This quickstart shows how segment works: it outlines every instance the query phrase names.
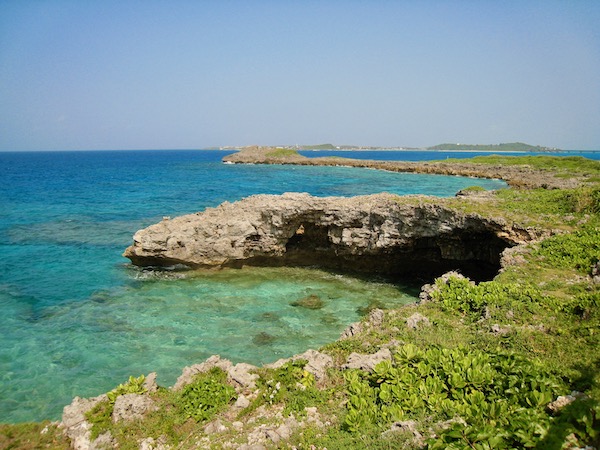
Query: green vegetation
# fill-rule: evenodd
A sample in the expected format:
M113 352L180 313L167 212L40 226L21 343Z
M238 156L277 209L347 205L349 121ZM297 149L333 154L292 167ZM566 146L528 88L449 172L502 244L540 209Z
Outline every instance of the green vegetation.
M513 166L527 166L534 169L556 172L564 176L585 175L593 177L600 177L600 161L592 160L578 156L565 156L563 157L539 155L535 156L512 156L491 155L487 156L478 156L470 158L452 160L453 162L494 165Z
M45 421L38 423L27 423L12 425L0 424L0 449L7 449L32 450L49 449L66 449L70 448L68 439L58 427L56 424Z
M539 146L535 146L518 142L513 143L489 144L471 144L449 143L441 144L427 148L427 150L466 151L499 151L522 152L532 152L555 151L558 149Z
M304 369L307 360L297 360L288 362L279 368L272 370L263 370L259 372L261 376L258 381L259 392L255 400L240 415L246 415L263 405L271 405L278 404L283 406L283 413L286 417L293 413L297 416L305 415L305 408L322 404L327 400L327 393L316 388L314 375Z
M265 152L265 157L270 158L283 158L298 157L302 156L296 151L297 150L280 148L281 149L277 149L271 150L266 153Z
M225 373L219 369L213 369L207 373L198 375L194 382L184 387L181 393L181 407L185 418L191 418L198 422L210 420L216 413L220 411L235 398L235 390L230 386L226 384L227 378Z

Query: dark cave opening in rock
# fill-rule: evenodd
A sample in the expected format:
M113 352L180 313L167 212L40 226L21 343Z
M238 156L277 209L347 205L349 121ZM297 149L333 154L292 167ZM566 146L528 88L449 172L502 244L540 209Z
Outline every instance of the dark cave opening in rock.
M383 250L369 249L358 252L346 246L332 243L331 230L327 227L304 222L297 227L296 231L286 244L286 252L278 263L288 265L312 266L364 275L373 275L387 278L410 279L426 282L451 270L457 271L476 281L487 281L493 279L500 269L500 261L502 252L513 244L498 237L492 230L480 229L458 229L440 235L416 238L403 245Z

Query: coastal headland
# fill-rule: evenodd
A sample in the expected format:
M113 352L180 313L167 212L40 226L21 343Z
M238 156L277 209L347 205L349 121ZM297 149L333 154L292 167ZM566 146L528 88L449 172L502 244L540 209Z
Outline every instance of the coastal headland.
M449 175L482 178L495 178L505 180L511 187L563 189L562 188L575 188L583 179L576 176L565 178L550 170L542 170L526 165L486 164L479 164L471 162L441 161L415 162L361 160L346 158L329 157L307 158L294 150L269 147L251 146L244 148L240 151L223 157L223 161L227 163L256 164L282 164L328 166L339 166L367 168L397 172Z
M169 218L138 232L124 254L136 265L166 266L180 264L196 269L239 267L245 265L310 265L371 275L399 275L428 273L417 303L394 310L371 309L360 323L351 324L336 342L260 368L214 356L205 361L192 361L172 388L158 386L153 373L126 381L107 394L88 399L75 398L64 410L62 422L3 426L0 443L16 449L21 435L41 448L213 448L262 449L289 448L365 449L380 448L600 448L600 332L600 163L579 158L512 159L506 163L444 162L410 163L303 157L292 151L266 147L251 147L223 158L226 163L340 165L388 170L504 179L511 188L492 192L469 188L448 199L382 194L349 198L316 198L307 194L259 195L186 216ZM318 308L319 298L307 298L304 307Z

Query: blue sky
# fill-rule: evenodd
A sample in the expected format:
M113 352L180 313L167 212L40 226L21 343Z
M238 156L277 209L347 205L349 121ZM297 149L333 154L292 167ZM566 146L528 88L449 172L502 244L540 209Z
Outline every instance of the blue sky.
M528 1L376 1L284 1L208 1L128 1L0 0L0 150L205 148L214 146L336 143L379 146L429 146L445 142L480 143L522 142L568 149L600 149L600 0Z

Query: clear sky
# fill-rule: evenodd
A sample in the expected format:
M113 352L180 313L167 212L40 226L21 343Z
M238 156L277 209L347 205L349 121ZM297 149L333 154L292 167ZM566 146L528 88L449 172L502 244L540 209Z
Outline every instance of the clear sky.
M335 143L380 146L429 146L445 142L480 143L522 142L567 149L600 149L600 0L435 1L281 0L160 1L0 0L0 150L203 148L217 146Z

